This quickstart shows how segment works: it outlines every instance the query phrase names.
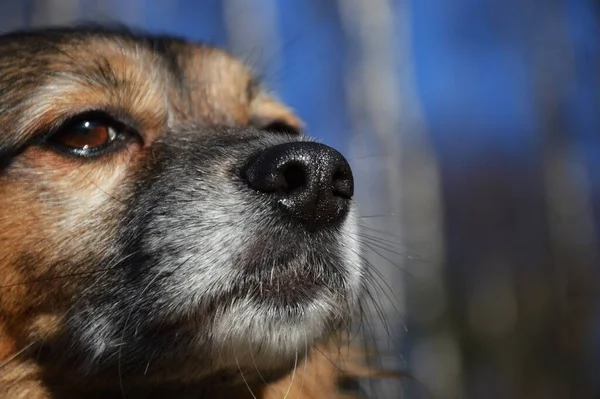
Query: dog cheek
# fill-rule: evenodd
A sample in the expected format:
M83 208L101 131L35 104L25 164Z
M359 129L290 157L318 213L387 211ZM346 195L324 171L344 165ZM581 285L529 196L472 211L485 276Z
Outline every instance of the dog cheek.
M118 256L115 231L122 220L123 207L121 203L95 184L84 182L80 175L66 174L60 179L39 170L21 170L20 180L13 173L11 182L3 184L0 190L0 207L4 210L0 216L5 233L0 233L0 257L2 294L0 298L0 327L8 330L8 334L18 340L28 341L53 336L63 327L58 321L74 303L83 291L89 288L101 275L97 272L107 267L107 260ZM119 180L115 176L114 185Z

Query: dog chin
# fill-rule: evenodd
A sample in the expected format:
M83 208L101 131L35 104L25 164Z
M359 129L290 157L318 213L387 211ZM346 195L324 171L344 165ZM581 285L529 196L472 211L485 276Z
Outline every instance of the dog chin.
M357 237L357 224L354 212L350 213L337 232L331 234L337 237L336 242L345 244L330 250L338 253L329 260L331 268L334 263L338 269L335 273L307 276L296 276L296 271L304 269L306 262L317 261L311 254L305 253L292 259L288 259L288 264L275 269L275 278L278 282L278 289L266 290L259 295L254 292L245 297L239 297L214 314L211 330L214 345L224 366L247 367L254 369L258 364L262 368L280 368L303 357L306 352L317 344L331 337L332 333L347 326L351 318L362 286L363 268L360 256L361 249ZM269 286L269 280L260 285ZM222 359L236 360L228 363Z
M275 307L262 305L250 300L239 301L216 319L212 329L212 335L220 341L216 343L217 367L258 369L265 371L288 367L301 360L313 346L328 337L335 323L343 323L346 311L341 309L339 304L334 304L327 296L323 295L307 303L297 306L294 312Z

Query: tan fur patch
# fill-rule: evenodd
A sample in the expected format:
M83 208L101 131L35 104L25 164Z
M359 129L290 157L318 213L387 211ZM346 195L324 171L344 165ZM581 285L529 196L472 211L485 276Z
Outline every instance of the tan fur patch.
M244 126L282 123L301 130L302 124L292 111L261 89L243 64L223 51L203 46L173 42L169 48L181 69L181 76L174 76L169 70L168 62L149 49L127 38L89 35L73 41L8 43L0 44L0 53L12 52L14 56L0 56L0 80L11 83L0 84L0 126L11 126L0 137L0 152L7 147L15 151L6 165L0 165L0 324L0 398L49 398L33 354L28 353L29 346L54 336L61 328L66 314L83 288L103 277L92 265L93 258L110 258L110 240L116 234L134 177L152 155L151 145L174 126L192 122L210 125ZM72 117L88 110L100 110L134 125L142 140L117 154L88 162L66 157L50 149L35 145L35 140ZM307 362L299 366L295 374L268 386L255 388L262 398L281 398L289 391L289 398L344 398L337 390L338 367L325 355L316 352Z

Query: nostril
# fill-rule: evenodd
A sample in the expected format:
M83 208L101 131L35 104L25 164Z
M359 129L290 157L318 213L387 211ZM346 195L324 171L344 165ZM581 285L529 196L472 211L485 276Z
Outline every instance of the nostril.
M265 193L292 194L304 190L309 185L310 166L302 160L294 159L287 153L270 149L251 159L246 166L241 171L241 177L248 183L251 188ZM279 150L278 146L273 149Z
M280 172L284 180L286 187L286 192L290 193L294 191L297 191L307 185L307 174L304 165L299 162L288 162L282 166Z
M351 199L353 195L353 178L350 170L343 167L339 167L334 173L332 177L333 193L334 196L349 199Z

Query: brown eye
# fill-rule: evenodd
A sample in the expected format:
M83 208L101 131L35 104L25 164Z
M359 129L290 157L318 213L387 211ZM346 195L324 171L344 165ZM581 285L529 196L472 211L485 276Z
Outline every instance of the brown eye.
M102 154L106 151L112 149L119 143L123 143L126 138L131 138L130 131L122 124L103 114L92 113L84 115L67 122L61 127L50 135L46 140L47 144L56 150L72 155L84 157L90 157Z
M70 126L54 135L51 141L65 147L89 151L103 147L107 145L117 138L117 134L114 128L102 122L96 121L85 120Z

